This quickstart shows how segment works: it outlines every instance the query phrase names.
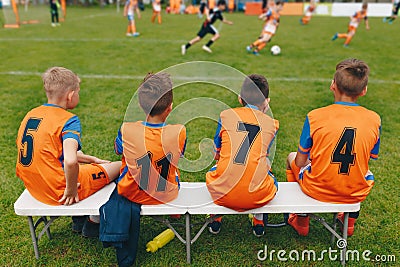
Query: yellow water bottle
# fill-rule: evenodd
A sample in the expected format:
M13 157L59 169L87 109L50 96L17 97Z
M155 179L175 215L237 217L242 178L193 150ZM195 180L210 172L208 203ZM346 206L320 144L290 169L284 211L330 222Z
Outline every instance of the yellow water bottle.
M161 248L164 246L174 238L175 236L174 232L170 229L167 229L154 238L153 240L148 242L146 246L146 251L154 253L155 252L160 248Z

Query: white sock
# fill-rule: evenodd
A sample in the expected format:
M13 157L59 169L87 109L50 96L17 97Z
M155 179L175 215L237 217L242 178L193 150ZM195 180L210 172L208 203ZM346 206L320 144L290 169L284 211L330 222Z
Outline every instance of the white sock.
M100 216L98 215L90 215L89 217L90 221L94 222L95 223L100 223Z

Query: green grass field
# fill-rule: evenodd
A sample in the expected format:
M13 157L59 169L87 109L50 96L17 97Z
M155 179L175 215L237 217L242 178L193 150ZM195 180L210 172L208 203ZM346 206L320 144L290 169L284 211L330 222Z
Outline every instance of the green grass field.
M329 86L337 63L346 58L354 57L366 61L371 69L368 94L360 99L359 103L379 113L382 119L382 129L380 159L369 166L375 175L376 182L372 192L363 204L355 233L349 240L349 249L361 251L371 250L371 259L378 255L392 262L363 261L349 261L348 266L398 266L400 261L399 213L400 209L399 188L399 173L400 93L399 62L400 20L391 25L382 23L381 18L370 18L370 32L361 25L349 48L342 48L343 40L330 41L333 33L346 31L348 18L314 17L308 26L299 26L299 17L283 17L277 34L259 57L246 53L245 46L257 38L262 26L256 17L239 14L225 14L227 19L234 21L234 26L216 24L222 36L212 47L214 54L208 54L200 49L210 37L190 48L185 56L180 55L180 46L195 36L202 21L195 16L163 14L163 25L150 24L151 11L147 8L136 25L141 36L137 38L125 37L126 21L121 12L117 13L115 7L68 8L67 21L57 28L50 27L50 15L47 7L30 7L29 12L20 11L21 19L38 19L41 23L24 25L18 29L0 29L0 99L1 127L0 144L0 219L0 266L117 266L113 249L104 249L99 241L85 239L71 232L71 219L62 217L52 226L53 240L44 237L39 243L40 259L35 259L26 218L15 215L13 204L25 187L15 174L16 149L15 140L19 124L26 112L46 101L40 76L49 66L63 66L71 69L81 77L81 102L74 111L81 119L83 130L82 140L84 152L112 160L120 160L113 152L113 142L130 100L146 72L157 72L174 65L191 61L211 61L225 64L245 74L260 73L269 79L271 91L271 106L275 118L281 121L273 169L279 181L285 181L285 160L288 153L296 149L303 121L308 111L332 103L333 99ZM324 261L292 261L280 262L275 255L273 260L258 261L256 253L267 245L269 251L314 250L318 253L329 248L329 233L318 222L312 222L309 237L300 237L289 227L267 230L267 234L260 239L253 236L246 216L225 216L222 231L217 237L204 232L192 247L192 266L338 266L339 262L330 260L326 257ZM145 252L145 244L166 228L148 217L143 217L136 266L186 266L185 246L176 239L154 254ZM179 87L175 96L174 106L194 97L216 98L233 107L238 106L236 96L220 86L201 83ZM213 137L216 122L205 119L198 119L187 123L188 137L187 157L194 160L200 156L198 146L201 139ZM181 181L205 181L205 169L197 172L183 172ZM269 46L277 44L283 49L280 56L269 55ZM274 214L270 219L278 221L282 218ZM193 216L194 221L200 222L200 217Z

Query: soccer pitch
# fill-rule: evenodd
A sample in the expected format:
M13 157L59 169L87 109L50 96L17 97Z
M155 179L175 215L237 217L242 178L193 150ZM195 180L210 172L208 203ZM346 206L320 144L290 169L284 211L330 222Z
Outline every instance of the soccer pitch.
M390 25L382 23L382 18L369 18L371 30L367 31L362 22L348 49L343 47L343 39L330 41L334 33L347 31L348 18L313 17L309 25L301 26L297 16L283 16L276 35L259 56L248 54L244 48L258 37L263 24L254 16L246 16L242 13L224 14L235 25L215 24L222 37L211 47L213 54L205 53L200 47L211 38L207 35L201 42L194 45L182 57L180 47L195 36L203 20L194 15L174 15L162 13L163 23L159 25L150 23L151 9L147 7L135 24L141 36L134 38L125 36L127 21L115 7L68 7L66 21L59 27L50 27L50 13L47 6L31 7L27 12L20 10L21 19L37 19L40 23L23 25L18 29L0 29L0 98L1 102L0 181L0 239L2 243L0 250L0 266L116 266L116 258L113 249L104 249L98 240L85 239L71 232L71 221L68 217L57 220L52 227L53 240L43 236L39 243L40 259L35 259L26 218L14 214L13 204L25 187L15 174L15 163L17 155L15 140L19 124L26 112L46 101L40 75L50 66L63 66L76 72L81 78L80 104L72 111L81 118L83 152L112 160L120 160L113 152L113 142L131 99L144 76L149 72L157 72L183 63L197 61L216 62L245 74L258 73L266 76L270 84L271 106L275 119L281 121L272 170L279 181L285 181L285 160L289 152L296 150L303 122L308 111L332 103L333 97L329 89L336 65L341 60L352 57L366 61L371 69L367 95L359 99L360 104L379 113L383 119L379 160L369 165L375 176L375 185L371 193L362 204L354 235L348 241L350 250L371 251L370 260L349 261L347 266L376 266L378 259L387 259L385 266L396 266L400 260L399 214L400 210L399 175L400 92L399 63L400 19ZM247 216L224 216L221 234L214 236L205 231L192 246L192 266L338 266L339 262L328 258L300 261L281 261L275 256L278 250L295 251L314 250L318 255L329 248L329 232L316 222L311 223L308 237L299 237L291 227L268 229L264 238L253 237ZM186 266L185 246L175 239L154 254L145 252L145 244L166 228L148 217L142 217L137 266ZM237 95L218 84L200 82L179 86L173 102L175 107L190 99L202 97L216 99L231 107L238 107ZM209 119L200 118L187 123L188 144L185 156L193 161L201 156L199 145L204 138L213 138L217 122ZM205 181L206 167L196 172L183 171L181 181ZM272 259L258 260L257 253L265 248L276 251ZM283 52L278 56L273 56L268 52L271 45L279 45ZM229 83L231 78L214 72L209 77L218 77L222 83ZM202 72L194 68L190 74L197 78ZM281 221L281 215L272 215L271 221Z

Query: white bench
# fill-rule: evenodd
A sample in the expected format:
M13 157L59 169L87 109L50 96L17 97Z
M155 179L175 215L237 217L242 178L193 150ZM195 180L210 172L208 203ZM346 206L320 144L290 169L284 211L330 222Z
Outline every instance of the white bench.
M332 243L336 238L345 244L345 246L340 247L342 255L342 264L345 265L345 258L347 239L348 218L349 212L355 212L360 210L360 203L354 204L333 204L318 201L304 194L297 183L285 182L280 182L278 192L274 199L263 207L243 212L239 212L214 204L210 195L204 182L182 182L178 198L169 203L158 205L142 205L141 215L155 216L180 214L185 216L185 233L184 237L178 233L168 219L158 219L172 230L180 241L186 245L187 263L191 263L191 245L196 241L212 219L213 218L204 218L204 224L192 239L191 226L191 215L197 215L214 214L218 216L230 214L269 213L306 213L319 222L332 233ZM106 202L116 185L112 183L90 197L71 206L50 206L37 201L25 190L14 204L15 214L23 216L27 216L36 258L39 258L38 241L46 232L49 238L51 238L49 229L51 224L57 217L62 216L99 215L99 207ZM336 217L338 212L344 212L345 216L342 235L340 230L336 232ZM322 218L316 215L316 213L333 213L333 223L329 224ZM38 235L35 230L42 221L46 225ZM38 216L40 217L35 223L32 216ZM46 217L50 217L49 221Z

